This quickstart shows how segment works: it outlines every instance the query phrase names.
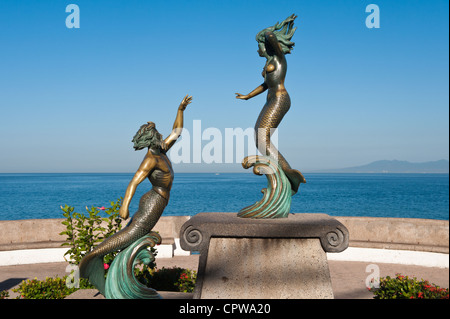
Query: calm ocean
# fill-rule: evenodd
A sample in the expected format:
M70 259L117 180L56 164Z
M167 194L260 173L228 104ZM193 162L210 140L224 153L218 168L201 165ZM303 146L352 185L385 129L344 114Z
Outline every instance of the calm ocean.
M299 193L293 197L291 209L292 213L324 213L334 216L360 216L419 218L449 220L449 174L305 174L308 183L301 185ZM0 220L11 220L45 218L63 218L60 207L65 205L74 206L77 212L85 212L85 206L110 206L110 202L123 195L133 174L119 173L103 174L74 174L0 174ZM261 189L268 185L265 176L257 176L250 173L228 173L218 174L176 173L169 203L162 216L179 215L194 215L201 212L236 212L242 208L252 204L261 198ZM130 215L137 210L140 196L149 190L151 186L148 181L144 181L138 188L130 207Z

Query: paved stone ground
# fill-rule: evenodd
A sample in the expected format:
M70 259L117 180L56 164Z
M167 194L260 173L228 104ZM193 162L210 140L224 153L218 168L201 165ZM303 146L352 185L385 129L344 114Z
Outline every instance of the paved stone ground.
M335 299L371 299L374 295L368 291L365 286L366 278L374 272L370 270L366 271L366 267L372 264L365 262L329 261L329 265L334 295ZM10 290L10 299L16 296L11 290L15 287L23 280L36 278L41 279L45 279L45 277L63 276L67 274L66 269L68 263L45 263L39 264L4 266L0 266L0 290ZM389 264L385 263L379 263L377 264L381 277L389 276L393 276L397 273L428 280L432 283L447 288L449 287L449 269L445 268L422 267L410 265ZM162 258L156 260L158 268L164 267L168 268L177 266L189 269L196 270L198 266L198 255L192 255L190 256L180 256L166 259ZM101 294L97 296L91 291L84 295L81 295L77 298L102 298ZM162 297L169 298L178 298L180 295L172 294L167 294Z

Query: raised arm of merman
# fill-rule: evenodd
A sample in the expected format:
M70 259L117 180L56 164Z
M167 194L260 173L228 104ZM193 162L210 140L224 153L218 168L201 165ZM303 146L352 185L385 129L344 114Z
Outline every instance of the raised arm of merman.
M165 151L168 151L174 144L180 135L181 135L183 127L183 114L188 104L192 103L192 96L190 96L186 95L183 99L179 106L177 113L177 114L173 127L172 131L168 137L164 140L164 144Z

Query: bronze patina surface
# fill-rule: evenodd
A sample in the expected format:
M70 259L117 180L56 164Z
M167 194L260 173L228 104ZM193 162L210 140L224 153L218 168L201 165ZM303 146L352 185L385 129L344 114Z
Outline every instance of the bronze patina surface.
M292 15L282 22L274 25L259 32L256 37L258 44L258 52L260 56L266 58L266 62L262 72L265 81L255 89L246 95L236 93L236 98L240 99L247 100L267 91L267 98L265 103L255 124L256 144L262 155L276 159L289 180L291 184L292 192L297 193L300 184L306 182L304 177L298 170L292 169L288 162L270 141L273 130L277 128L290 107L291 103L289 95L284 85L287 69L287 63L285 55L291 53L294 43L290 41L297 29L293 27L296 16Z
M289 95L284 85L287 69L286 54L290 54L294 44L291 40L296 30L293 26L296 15L291 15L282 22L261 31L256 35L259 56L267 58L262 74L264 81L261 85L246 95L236 93L236 98L247 100L267 91L267 98L255 125L255 139L257 147L262 156L247 156L242 163L243 167L247 169L254 165L254 173L262 176L261 171L265 174L268 180L268 187L262 190L263 198L254 204L244 208L237 215L244 218L287 218L290 211L291 197L298 192L300 184L307 182L301 172L292 168L288 162L271 141L272 135L290 108L291 103Z
M152 185L152 189L141 197L138 210L125 228L103 241L83 258L80 263L80 276L88 279L105 296L105 274L102 257L111 252L122 250L143 237L149 235L168 203L174 175L171 163L166 153L174 144L182 132L183 126L183 114L187 106L193 99L186 95L179 106L171 134L167 138L163 139L162 135L158 132L153 122L148 122L141 126L132 140L135 150L139 150L147 148L147 152L137 171L127 187L122 205L120 209L120 217L127 219L129 215L129 204L135 193L137 186L147 178Z

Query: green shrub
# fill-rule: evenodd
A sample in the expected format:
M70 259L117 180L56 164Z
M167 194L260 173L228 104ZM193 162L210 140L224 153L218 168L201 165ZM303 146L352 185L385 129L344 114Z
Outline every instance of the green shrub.
M64 278L51 278L47 277L44 281L38 280L37 278L30 280L22 281L18 288L12 290L19 294L18 299L63 299L64 297L77 290L76 288L69 288L66 286L66 282Z
M375 299L449 299L449 288L440 288L440 287L423 280L418 280L414 277L410 278L397 273L395 279L388 276L380 279L380 284L379 288L370 288L369 290L373 292Z
M119 212L123 198L119 198L116 202L111 202L111 207L107 208L91 207L91 209L86 208L88 215L86 215L75 212L73 207L66 205L62 208L64 217L67 218L61 223L66 226L66 230L60 233L60 235L66 235L66 242L61 245L70 247L64 256L69 255L69 263L76 265L80 263L81 259L96 246L112 235L121 230L122 226ZM106 270L105 275L115 257L120 252L116 251L106 255L103 258L104 265ZM152 246L150 250L155 257L158 251ZM100 211L103 210L107 217L100 217ZM157 265L153 262L148 265L153 268Z
M66 283L67 279L67 275L62 278L58 277L48 277L44 280L38 280L37 278L30 280L26 280L22 281L20 285L12 291L19 294L18 299L62 299L79 289L83 289L94 288L86 279L80 279L80 288L69 288Z
M156 270L145 265L142 269L136 268L135 273L137 279L147 286L160 291L193 292L195 286L196 272L181 268L164 268ZM79 288L71 288L67 286L68 275L62 278L57 277L52 278L47 276L45 280L32 279L22 281L20 285L12 291L19 294L18 299L62 299L79 289L91 289L96 288L91 285L87 279L81 278ZM0 299L5 299L9 297L8 291L0 291Z
M7 290L3 290L1 291L0 292L0 299L7 299L9 296L9 292Z
M121 229L121 219L119 215L119 210L121 205L122 197L115 202L111 202L111 207L105 208L91 207L91 209L86 208L88 216L75 212L73 207L66 205L62 208L64 217L67 218L61 223L66 226L66 230L60 233L60 235L66 235L66 242L61 245L70 247L64 256L69 255L69 263L78 265L83 257L101 242ZM114 252L105 256L103 261L107 264L110 264L118 252ZM100 217L100 211L103 210L107 217Z

